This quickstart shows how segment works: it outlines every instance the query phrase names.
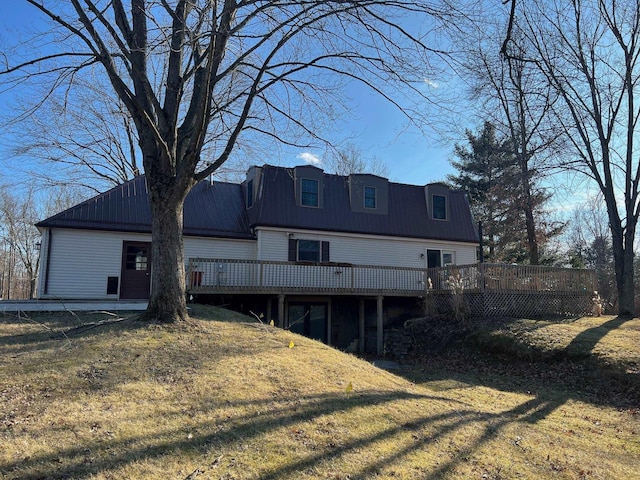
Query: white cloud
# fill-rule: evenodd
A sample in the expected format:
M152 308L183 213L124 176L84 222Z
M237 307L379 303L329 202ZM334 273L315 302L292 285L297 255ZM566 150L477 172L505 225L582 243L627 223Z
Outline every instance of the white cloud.
M428 78L424 78L424 83L428 86L433 88L436 89L440 87L440 85L438 82Z
M322 159L318 156L312 153L308 152L304 152L297 155L297 158L302 160L306 163L312 165L319 165L322 163Z

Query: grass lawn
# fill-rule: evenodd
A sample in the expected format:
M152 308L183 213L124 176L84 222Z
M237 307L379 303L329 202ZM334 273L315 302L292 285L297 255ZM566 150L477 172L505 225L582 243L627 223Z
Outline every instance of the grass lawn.
M640 319L623 322L611 317L577 319L571 322L486 322L465 333L466 340L430 349L413 365L391 373L310 340L213 307L194 306L194 321L188 328L159 327L103 314L76 316L52 314L46 317L0 317L0 479L75 478L110 479L434 479L439 478L474 479L640 479L640 402L638 398L640 339Z

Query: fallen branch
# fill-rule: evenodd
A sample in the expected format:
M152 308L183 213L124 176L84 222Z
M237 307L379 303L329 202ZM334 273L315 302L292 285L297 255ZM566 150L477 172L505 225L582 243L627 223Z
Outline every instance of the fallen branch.
M87 323L79 326L70 328L65 332L69 334L74 334L83 333L91 329L106 325L110 325L113 324L139 317L138 314L127 317L118 317L114 314L112 314L118 318L116 318ZM106 312L99 312L102 313L108 313Z
M200 475L204 473L204 471L199 469L200 468L196 468L193 472L186 477L185 476L185 480L191 480L195 479L198 475Z

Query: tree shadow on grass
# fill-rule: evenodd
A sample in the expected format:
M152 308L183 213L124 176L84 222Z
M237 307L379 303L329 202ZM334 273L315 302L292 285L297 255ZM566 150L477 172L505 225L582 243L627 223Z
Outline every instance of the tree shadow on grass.
M217 469L214 476L218 477L234 467L222 461L214 466L219 454L227 449L239 449L242 444L256 440L272 432L290 429L328 415L354 412L359 409L380 406L398 401L419 404L426 411L405 422L400 420L372 433L362 433L330 447L321 445L317 450L303 453L285 464L262 468L258 479L267 480L295 478L296 474L365 450L381 442L391 442L395 446L383 456L367 455L367 460L341 473L346 478L365 480L375 477L390 466L401 464L411 455L424 449L435 448L470 424L478 434L460 446L448 459L437 465L423 465L420 478L435 479L446 476L470 456L499 436L506 426L515 422L537 423L570 400L595 401L588 393L564 384L568 376L560 371L566 365L558 359L537 363L525 362L507 363L489 359L468 358L466 363L455 365L445 362L435 371L400 370L402 374L417 382L436 378L462 383L470 383L518 392L535 392L535 396L506 411L495 413L479 411L462 402L456 402L436 394L418 394L406 391L346 393L303 396L292 394L289 403L281 398L220 403L209 399L202 400L195 410L211 412L210 420L199 423L191 437L185 436L184 427L175 427L175 431L144 432L132 438L100 438L50 453L0 464L0 474L12 479L43 478L71 478L84 477L114 470L142 460L155 460L167 455L180 455L188 451L190 459L199 458L203 470ZM595 347L594 337L605 336L609 329L622 324L610 321L574 343L582 349ZM246 413L223 417L214 412L229 407L250 407ZM427 408L433 402L448 402L448 407L439 411ZM413 432L414 442L400 441L401 435ZM614 406L617 401L610 399L604 402ZM544 372L552 367L553 375Z
M263 413L256 414L255 410L245 414L197 425L197 432L187 438L182 427L177 432L167 431L155 435L143 432L136 438L118 439L99 439L69 448L63 448L51 453L34 456L0 464L0 474L16 480L39 478L55 479L83 477L123 467L132 462L195 450L206 456L207 450L228 448L240 442L245 443L276 429L280 429L326 415L351 411L364 407L371 407L397 401L442 400L437 397L400 391L380 393L369 392L353 395L343 393L301 397L295 408L275 402L270 406L270 400L254 401L244 403L264 408ZM320 456L324 459L329 459L355 448L364 448L376 438L363 438L353 443L338 447ZM302 466L307 460L288 466L276 472L267 473L259 478L273 478ZM425 423L458 416L457 411L442 415L424 418ZM398 428L385 432L384 436L394 435ZM214 413L217 406L210 404L206 406ZM236 404L232 402L226 406L241 406L243 402Z
M508 410L495 413L479 411L464 403L435 395L414 393L405 391L369 392L354 394L338 393L295 397L295 404L268 399L219 403L204 400L195 409L211 412L210 419L195 425L193 435L186 436L186 426L151 432L142 432L137 436L119 439L99 437L72 447L61 448L51 453L38 455L0 464L0 474L15 480L38 478L56 479L85 477L123 468L130 464L175 455L199 462L197 467L204 472L216 468L215 477L234 471L233 461L216 463L225 451L242 451L243 446L276 431L286 434L303 426L309 429L315 420L334 414L349 414L363 408L382 406L400 401L409 403L425 411L406 421L399 420L373 432L365 428L359 435L348 435L345 440L331 446L323 445L302 453L285 464L261 468L258 478L265 480L296 478L296 474L353 454L361 455L364 460L342 471L343 478L366 480L378 476L383 470L402 464L410 455L445 444L467 426L472 425L477 435L458 445L454 454L440 464L420 465L420 478L435 479L445 476L475 452L501 435L503 428L515 422L537 423L566 402L568 398L536 396L514 406ZM380 441L393 445L383 456L373 454L363 455L361 451L376 447ZM244 414L218 415L218 409L250 407ZM438 402L446 402L447 408L432 409L428 407ZM406 432L412 433L413 441L406 442ZM176 472L167 472L168 476L175 477ZM122 418L125 423L136 418Z
M574 337L564 350L564 355L574 357L588 357L593 355L593 351L598 343L612 330L616 329L631 320L631 318L618 316L604 323L584 330Z
M483 433L458 452L454 457L426 475L424 479L436 479L444 476L485 444L495 438L505 426L514 421L536 423L550 416L554 411L572 400L622 409L637 408L640 403L640 377L637 371L629 372L625 365L617 365L594 354L595 347L610 331L620 327L631 319L618 317L604 323L587 329L576 335L566 347L550 356L547 351L532 349L526 359L509 357L502 349L499 355L494 356L487 350L474 351L470 349L466 351L442 349L419 367L401 370L400 374L417 384L443 386L449 384L456 388L463 386L482 386L504 391L531 394L535 397L501 414L491 415L483 429ZM370 465L366 471L350 478L363 480L376 471L376 465ZM527 331L538 329L536 325L527 325ZM399 456L409 452L398 452Z
M539 346L533 342L521 341L520 334L524 331L528 332L537 326L526 325L523 330L519 325L516 331L505 333L506 323L482 324L477 331L462 331L456 343L415 358L412 363L415 367L399 373L415 383L432 382L439 383L454 382L485 386L507 391L548 394L554 397L561 396L594 404L624 409L640 404L640 375L637 368L624 361L617 361L594 353L596 346L610 332L624 325L629 319L617 317L603 323L586 329L577 334L564 348L550 350L545 345ZM544 327L549 322L540 322Z

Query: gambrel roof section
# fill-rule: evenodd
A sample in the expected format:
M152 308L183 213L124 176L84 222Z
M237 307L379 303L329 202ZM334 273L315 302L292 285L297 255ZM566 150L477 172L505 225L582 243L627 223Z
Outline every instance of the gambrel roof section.
M258 227L272 227L462 242L478 244L478 237L466 195L440 184L421 186L393 183L384 178L364 174L345 176L326 174L320 169L306 166L290 168L265 165L251 168L244 184L202 181L195 185L185 200L184 211L184 235L196 236L247 239L255 238L254 229ZM51 227L146 233L152 232L148 194L144 175L131 180L36 224L41 228ZM318 182L310 198L317 200L313 206L305 205L302 181ZM248 197L252 201L247 208Z
M49 227L87 229L144 233L151 233L151 220L148 196L144 174L38 223L37 227L45 228ZM194 236L206 236L228 238L253 238L248 223L243 197L241 185L221 182L202 181L195 185L185 200L184 211L184 234Z
M322 184L323 205L319 207L306 207L296 202L294 196L296 177L295 169L264 165L260 177L261 183L260 194L256 200L255 208L250 209L250 224L255 227L264 226L389 236L478 243L478 236L466 194L462 191L452 190L441 184L418 186L388 182L385 214L366 213L365 209L354 210L351 204L350 185L358 176L344 176L324 174ZM446 220L433 218L428 206L429 200L435 192L446 199ZM363 182L375 183L364 178ZM375 177L363 175L359 177Z

